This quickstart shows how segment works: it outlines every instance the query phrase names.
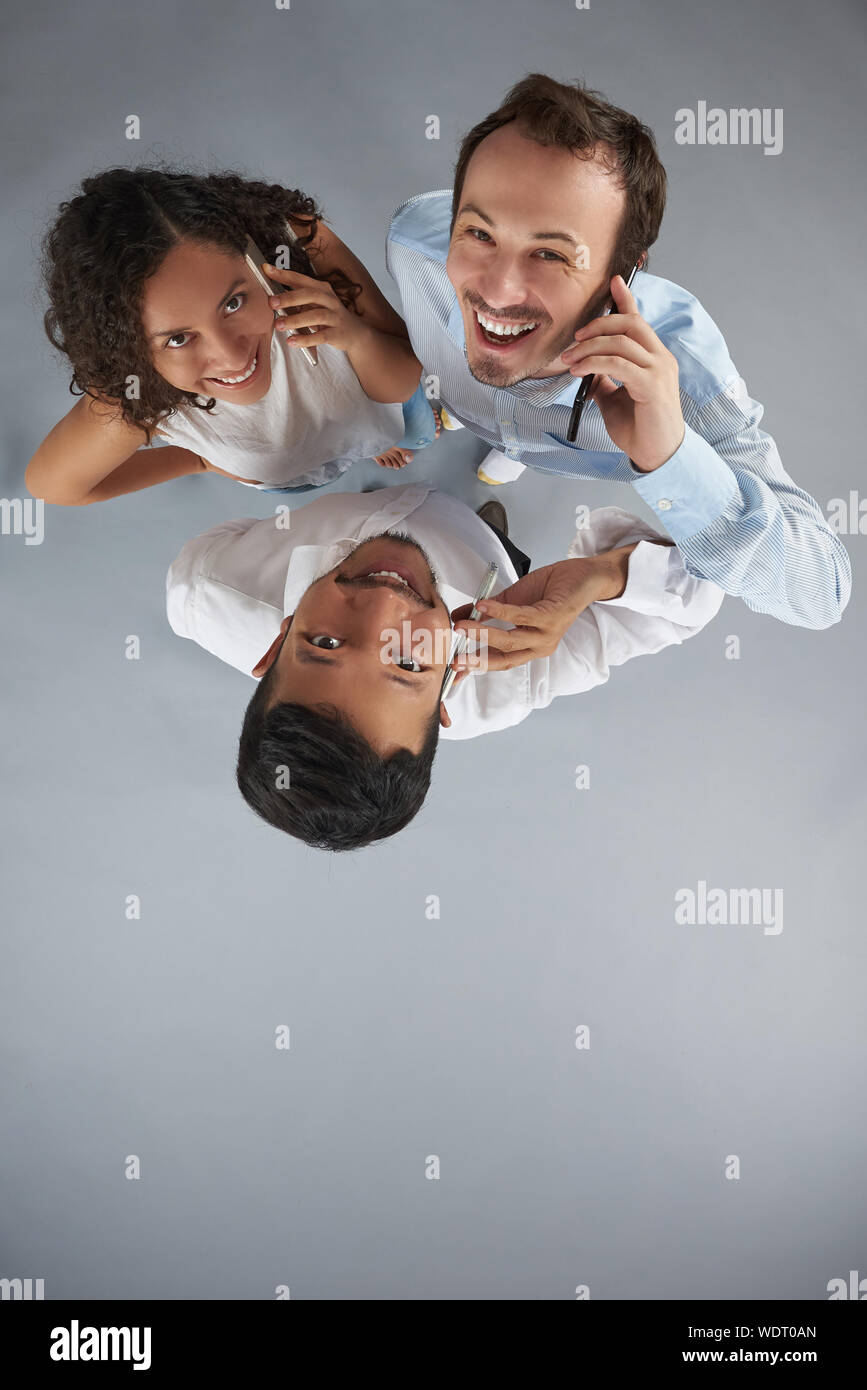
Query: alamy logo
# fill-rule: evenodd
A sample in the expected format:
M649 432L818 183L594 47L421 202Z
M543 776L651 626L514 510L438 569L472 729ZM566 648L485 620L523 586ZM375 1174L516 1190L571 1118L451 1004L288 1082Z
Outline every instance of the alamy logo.
M862 535L867 533L867 498L862 500L856 490L850 490L847 498L833 498L828 501L826 510L829 525L837 534Z
M783 929L783 889L708 888L705 880L699 880L696 892L689 888L678 889L675 894L675 921L679 924L696 925L763 925L765 935L778 935Z
M25 545L37 545L42 543L44 538L44 500L40 498L17 498L0 498L0 533L5 536L11 534L25 536Z
M44 1279L0 1278L0 1300L44 1300Z
M841 1277L835 1277L828 1281L826 1288L829 1295L829 1301L851 1299L849 1300L863 1301L867 1300L867 1278L860 1279L858 1270L850 1270L848 1285L845 1279Z
M783 108L732 108L727 111L721 108L708 108L706 100L699 100L695 112L690 108L680 108L675 113L675 140L677 144L700 145L751 144L764 146L764 155L778 155L783 149Z
M133 1370L148 1370L151 1365L151 1327L102 1327L86 1326L80 1329L78 1319L73 1319L69 1328L60 1326L53 1328L51 1334L50 1358L56 1361L133 1361Z

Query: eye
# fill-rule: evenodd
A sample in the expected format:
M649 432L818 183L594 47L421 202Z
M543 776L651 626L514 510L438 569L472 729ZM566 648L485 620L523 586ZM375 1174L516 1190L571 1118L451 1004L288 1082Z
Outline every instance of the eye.
M482 229L469 226L466 230L467 235L481 244L487 244L492 243L492 239L488 233ZM553 261L564 263L568 263L567 258L546 248L542 248L537 254L537 256L545 259L549 258Z
M189 339L189 335L182 333L173 335L166 342L164 345L167 348L179 348L185 346ZM184 342L177 342L176 339L184 339Z
M234 294L226 303L225 308L230 313L236 313L243 305L246 299L246 295L242 294ZM229 306L234 305L238 306L234 309Z
M324 634L316 634L307 638L310 644L324 650L334 650L343 645L344 640ZM413 658L408 657L400 659L393 663L400 669L413 673L421 673L428 668L422 666Z

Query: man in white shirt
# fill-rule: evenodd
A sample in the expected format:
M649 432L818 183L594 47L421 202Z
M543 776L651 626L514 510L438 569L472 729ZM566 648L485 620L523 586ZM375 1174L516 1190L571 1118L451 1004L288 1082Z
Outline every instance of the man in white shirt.
M467 505L423 482L365 493L330 494L274 518L225 522L187 543L167 572L167 611L171 627L260 682L244 716L236 777L243 795L260 817L317 848L352 849L385 838L407 825L424 802L439 736L464 739L511 726L560 695L584 691L607 680L610 667L693 636L716 614L724 597L721 587L687 573L677 548L619 507L595 510L569 547L569 559L519 577L501 537ZM477 667L471 652L445 703L439 698L451 655L452 619L480 644ZM489 601L486 624L467 624L466 615L491 560L498 564L497 602Z

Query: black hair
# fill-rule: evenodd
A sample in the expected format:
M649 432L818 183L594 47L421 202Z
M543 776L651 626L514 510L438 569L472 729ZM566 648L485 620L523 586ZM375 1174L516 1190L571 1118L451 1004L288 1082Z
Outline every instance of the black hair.
M405 827L421 809L428 790L439 737L439 701L429 722L421 752L415 754L405 747L383 759L340 711L332 706L326 714L296 703L282 702L266 710L276 661L261 680L246 710L239 743L236 777L247 804L265 821L315 848L337 851L360 848L389 837Z

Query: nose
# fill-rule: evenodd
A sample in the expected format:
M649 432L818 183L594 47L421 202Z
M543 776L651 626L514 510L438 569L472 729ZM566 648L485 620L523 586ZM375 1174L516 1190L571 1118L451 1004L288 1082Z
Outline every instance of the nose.
M356 616L359 623L373 626L382 618L387 618L391 624L397 618L410 617L428 609L422 601L411 594L402 592L393 586L381 582L374 585L364 585L348 584L344 586L344 599L350 611Z
M526 284L518 255L510 253L498 247L493 254L486 262L484 270L478 279L474 281L473 287L484 300L490 309L513 307L522 302L526 296Z
M205 358L207 369L204 374L212 376L227 376L240 373L247 366L255 341L254 336L232 332L228 325L214 330L205 343Z
M397 631L402 642L405 635L404 624L408 624L410 634L418 626L425 623L429 610L420 600L403 594L388 586L381 584L374 587L337 586L344 589L344 625L355 642L366 648L379 650L390 639L383 634Z

